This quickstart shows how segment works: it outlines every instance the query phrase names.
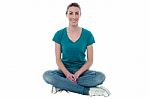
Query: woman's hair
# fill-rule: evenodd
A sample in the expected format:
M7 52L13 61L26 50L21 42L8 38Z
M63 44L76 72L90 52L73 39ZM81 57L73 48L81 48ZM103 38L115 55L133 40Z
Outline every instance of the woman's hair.
M81 13L81 9L79 4L77 3L73 3L69 4L66 11L66 16L68 12L68 9L73 6L74 7L78 7L80 10L80 15Z

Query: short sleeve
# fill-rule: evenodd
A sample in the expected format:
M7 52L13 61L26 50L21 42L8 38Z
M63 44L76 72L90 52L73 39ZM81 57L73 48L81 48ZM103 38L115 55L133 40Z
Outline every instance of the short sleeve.
M87 46L91 45L91 44L95 43L95 41L94 37L91 32L87 33L89 34L88 37L87 42Z
M60 44L61 44L61 37L62 39L61 35L62 36L60 31L57 31L54 36L52 40L57 43Z

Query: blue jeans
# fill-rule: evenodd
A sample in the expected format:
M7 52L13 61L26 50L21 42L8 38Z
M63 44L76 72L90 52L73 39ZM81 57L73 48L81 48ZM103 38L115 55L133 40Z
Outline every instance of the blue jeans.
M53 85L54 87L62 89L68 91L77 93L85 95L89 95L89 89L90 87L94 87L103 83L105 79L105 75L101 72L94 71L88 70L81 75L80 76L77 80L77 83L74 83L66 78L64 74L59 70L48 70L50 71L46 71L43 75L44 80L49 84ZM75 73L74 71L70 72L74 74Z

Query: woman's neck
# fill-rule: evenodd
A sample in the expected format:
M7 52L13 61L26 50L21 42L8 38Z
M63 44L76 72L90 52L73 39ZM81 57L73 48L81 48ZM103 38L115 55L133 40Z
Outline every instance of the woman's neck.
M69 24L68 30L73 32L78 31L80 27L78 26L70 26Z

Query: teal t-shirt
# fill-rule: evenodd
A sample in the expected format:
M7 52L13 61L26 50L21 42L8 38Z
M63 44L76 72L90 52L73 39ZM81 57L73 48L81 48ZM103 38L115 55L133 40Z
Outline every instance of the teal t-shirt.
M86 62L85 55L86 57L85 51L86 53L87 46L91 45L91 44L95 43L94 37L93 36L91 32L86 29L82 28L81 34L79 38L79 39L74 42L69 39L67 32L67 28L64 28L56 32L53 38L53 42L54 41L59 44L61 45L62 61L66 68L70 70L77 70L83 66Z

